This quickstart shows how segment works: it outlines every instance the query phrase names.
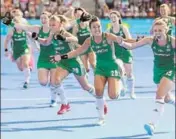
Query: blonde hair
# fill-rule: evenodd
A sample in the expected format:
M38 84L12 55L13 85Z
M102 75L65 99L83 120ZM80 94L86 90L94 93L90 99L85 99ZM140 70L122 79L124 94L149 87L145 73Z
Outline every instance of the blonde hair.
M159 19L155 21L154 22L151 29L151 33L153 33L153 30L154 26L158 25L163 26L164 29L165 27L167 33L169 29L167 25L162 19Z
M50 18L50 20L56 21L61 23L62 24L66 24L68 20L65 16L61 15L52 15Z
M163 4L159 6L161 7L159 8L165 8L165 6L169 15L171 13L171 11L168 5L167 4Z
M61 22L59 17L56 16L58 15L53 15L50 17L50 21L53 20L54 21L56 21L59 22L57 21Z
M57 15L57 17L59 17L62 24L66 24L68 22L68 18L63 15Z

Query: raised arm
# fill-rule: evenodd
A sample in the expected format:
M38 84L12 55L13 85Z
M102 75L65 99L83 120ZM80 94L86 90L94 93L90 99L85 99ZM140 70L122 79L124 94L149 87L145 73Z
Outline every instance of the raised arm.
M78 56L86 51L90 46L90 37L86 39L82 46L78 47L77 49L70 52L66 54L61 56L59 55L51 56L52 59L50 60L53 62L58 62L62 59L70 59L74 57Z
M66 31L64 31L63 35L65 38L67 42L76 42L77 44L78 40L77 37L76 37L70 33Z
M74 36L77 36L78 30L78 26L76 24L73 28L72 33Z
M36 39L40 44L41 44L45 46L47 46L51 44L53 37L53 35L50 31L50 34L48 38L38 38L37 36L32 38Z
M40 29L40 26L36 25L32 25L22 24L16 23L14 27L18 29L20 29L31 32L37 32L38 33Z
M138 41L133 43L129 43L124 41L121 42L123 43L118 44L127 49L131 49L129 50L134 49L148 44L152 44L153 40L153 38L151 37L146 37Z
M112 42L117 42L119 45L122 41L124 39L120 36L117 36L111 33L106 33L106 36L107 40L114 41Z

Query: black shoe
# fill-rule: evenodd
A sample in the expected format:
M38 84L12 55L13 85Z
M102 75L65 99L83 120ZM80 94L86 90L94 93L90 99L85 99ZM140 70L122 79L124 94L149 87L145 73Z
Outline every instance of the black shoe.
M23 86L23 88L27 89L28 87L28 83L26 81Z

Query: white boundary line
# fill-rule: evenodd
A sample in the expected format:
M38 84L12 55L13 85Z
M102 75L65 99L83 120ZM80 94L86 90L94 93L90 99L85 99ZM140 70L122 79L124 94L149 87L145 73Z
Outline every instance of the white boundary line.
M34 101L38 100L41 101L46 100L50 100L50 98L3 98L5 99L1 99L1 101ZM95 101L95 99L93 98L79 97L75 97L73 98L68 98L69 101ZM122 100L126 100L127 99L131 100L130 97L121 97L118 99L114 99L114 100L115 101ZM135 99L154 99L154 97L138 97ZM110 99L105 99L108 100L113 101L113 100Z

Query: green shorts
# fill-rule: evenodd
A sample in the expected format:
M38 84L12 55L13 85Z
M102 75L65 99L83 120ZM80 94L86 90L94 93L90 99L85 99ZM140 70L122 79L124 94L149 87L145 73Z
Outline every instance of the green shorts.
M30 50L29 52L29 48L26 48L22 49L18 51L17 50L13 51L13 56L14 60L16 60L23 55L28 54L29 54Z
M162 78L165 77L169 79L170 80L175 82L175 69L173 68L163 69L155 67L154 66L153 73L154 77L153 75L153 80L155 84L159 84Z
M86 71L84 66L81 60L79 59L81 58L72 58L74 59L69 59L61 60L58 64L57 62L57 67L60 67L66 70L70 73L72 73L76 75L81 76L86 74Z
M103 62L97 62L102 64L100 65L101 64L96 64L96 66L94 70L94 74L97 75L103 76L108 78L109 77L118 78L116 79L121 79L122 75L123 75L122 68L115 62L109 62L109 63L102 61Z
M57 67L57 65L49 61L43 61L45 60L41 61L43 60L38 60L37 65L37 69L41 68L48 69L53 69Z
M122 47L118 46L115 46L115 52L116 58L120 59L124 62L123 63L131 64L133 60L132 51L131 50L127 50Z

